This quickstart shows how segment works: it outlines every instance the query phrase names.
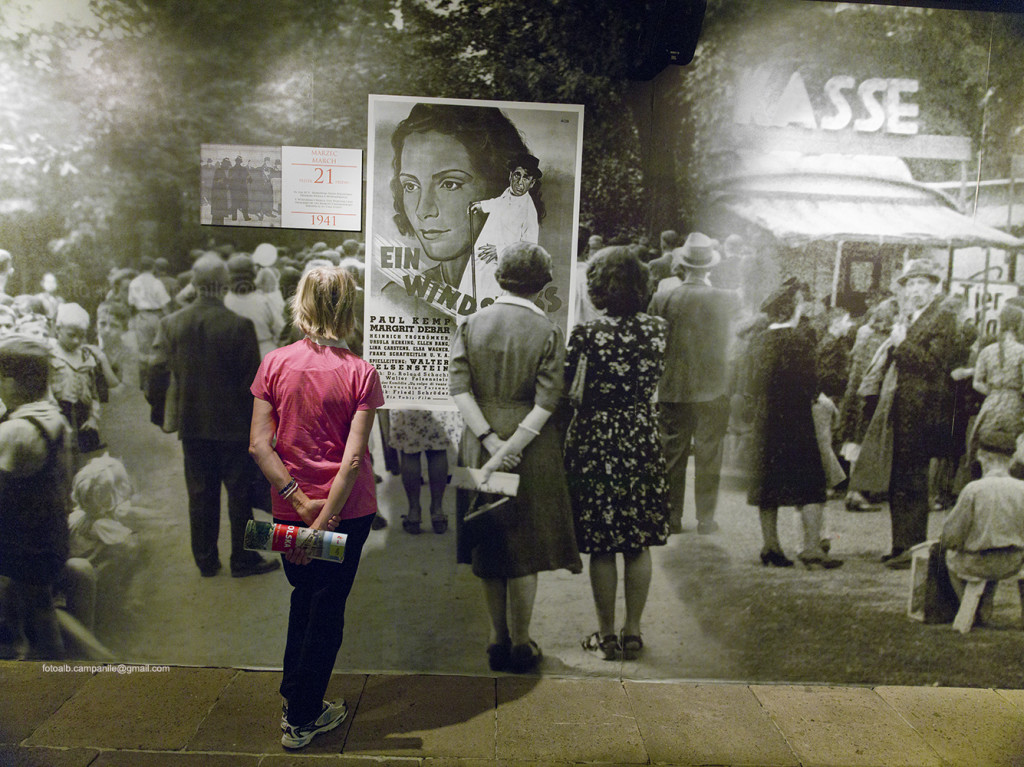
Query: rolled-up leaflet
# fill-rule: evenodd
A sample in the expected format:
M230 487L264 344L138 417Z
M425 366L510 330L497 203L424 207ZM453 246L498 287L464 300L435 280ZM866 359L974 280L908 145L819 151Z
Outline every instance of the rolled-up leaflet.
M285 553L296 549L304 551L310 558L321 559L338 562L343 562L346 534L312 529L300 526L249 520L246 526L244 542L245 549L272 551Z

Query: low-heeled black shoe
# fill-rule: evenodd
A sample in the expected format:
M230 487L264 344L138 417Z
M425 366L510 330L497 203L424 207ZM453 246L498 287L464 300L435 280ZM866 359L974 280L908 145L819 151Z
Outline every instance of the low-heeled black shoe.
M526 673L536 668L540 661L543 655L539 647L535 641L532 640L525 644L515 645L511 648L510 655L509 670L514 673Z
M794 566L794 562L788 558L780 551L772 549L763 551L759 555L763 566L781 567L790 567Z
M897 555L886 558L883 563L886 568L893 570L910 570L912 563L912 554L908 549Z
M896 559L902 556L907 549L901 548L894 548L890 553L883 555L880 559L881 564L885 564L891 560Z
M507 639L501 643L490 644L486 649L489 667L492 671L496 671L500 672L509 670L511 659L511 641Z

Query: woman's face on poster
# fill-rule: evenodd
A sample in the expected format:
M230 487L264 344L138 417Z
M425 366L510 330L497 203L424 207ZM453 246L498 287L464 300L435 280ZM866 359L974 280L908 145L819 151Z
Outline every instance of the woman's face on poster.
M482 176L473 166L465 146L453 137L436 132L412 133L405 140L401 154L399 180L401 186L404 211L425 254L434 261L448 261L466 254L473 244L468 209L469 203L487 198L486 185Z

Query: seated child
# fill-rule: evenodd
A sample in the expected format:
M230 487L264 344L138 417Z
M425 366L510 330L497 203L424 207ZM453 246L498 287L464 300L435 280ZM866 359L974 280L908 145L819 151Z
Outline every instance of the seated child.
M0 419L0 538L0 658L61 658L64 648L52 599L52 586L64 568L68 553L69 451L71 437L68 426L48 394L49 350L44 342L23 336L11 335L0 338L0 397L8 409Z
M67 563L91 574L94 585L93 610L77 610L73 602L84 601L73 599L82 589L71 589L68 593L68 607L87 628L94 628L94 616L99 616L99 622L124 610L127 591L138 565L139 544L138 535L118 518L120 511L133 493L132 485L122 462L106 454L91 460L77 472L72 482L71 500L74 508L68 519L70 558ZM81 577L68 578L69 585L80 582Z
M981 465L983 476L965 486L943 526L940 542L946 550L946 559L952 585L962 599L966 577L988 579L977 613L979 622L985 622L991 615L996 581L1016 574L1024 565L1024 482L1009 476L1009 468L1015 448L1015 435L1011 432L994 429L980 434L977 459Z

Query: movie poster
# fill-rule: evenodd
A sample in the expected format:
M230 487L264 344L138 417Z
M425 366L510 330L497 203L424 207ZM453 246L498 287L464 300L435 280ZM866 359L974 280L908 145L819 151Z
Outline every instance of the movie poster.
M380 372L388 407L453 408L448 392L448 350L458 323L495 300L502 293L495 279L498 256L507 245L517 241L536 242L549 252L553 260L553 279L535 301L551 320L567 331L579 209L583 106L441 99L370 95L369 99L366 332L365 356Z

